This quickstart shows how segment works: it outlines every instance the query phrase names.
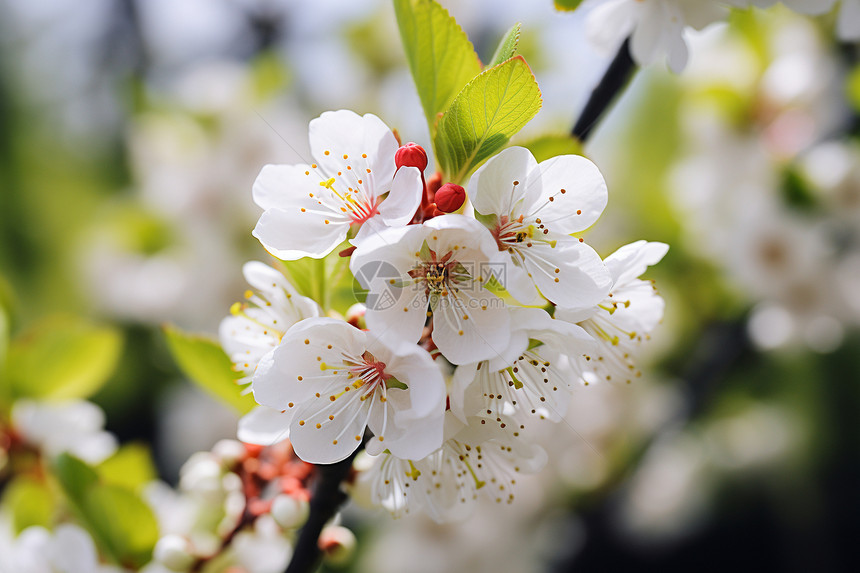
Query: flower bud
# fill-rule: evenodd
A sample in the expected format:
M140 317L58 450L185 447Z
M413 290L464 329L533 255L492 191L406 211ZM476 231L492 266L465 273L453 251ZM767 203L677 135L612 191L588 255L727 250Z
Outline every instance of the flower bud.
M191 553L190 546L187 540L177 535L166 535L158 540L153 551L153 555L156 560L167 568L173 571L186 571L193 563L195 559Z
M436 208L440 211L447 213L452 213L458 210L464 204L466 196L465 189L461 186L451 183L447 183L439 188L435 194L435 198Z
M292 529L297 528L304 524L308 517L309 513L309 502L288 495L280 494L273 499L271 510L271 515L279 525L285 529Z
M225 439L216 443L212 449L212 453L228 468L233 466L240 462L246 457L247 453L243 444L237 440Z
M326 561L335 566L344 564L348 562L354 552L356 545L356 538L352 531L342 526L335 525L331 525L324 528L321 533L318 542L319 547L322 551Z
M395 163L398 168L406 166L409 167L417 167L422 173L427 166L428 162L426 151L419 145L413 142L409 142L398 149L395 154Z

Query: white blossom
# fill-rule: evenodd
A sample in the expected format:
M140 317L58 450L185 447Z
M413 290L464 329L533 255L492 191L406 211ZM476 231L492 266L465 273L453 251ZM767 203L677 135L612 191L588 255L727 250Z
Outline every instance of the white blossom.
M519 474L539 471L546 462L546 454L543 449L517 438L511 429L503 429L480 418L468 418L468 424L464 425L449 415L446 424L446 433L452 434L439 449L423 459L417 460L404 459L385 453L378 457L375 465L361 477L371 483L371 499L391 512L395 517L406 515L418 507L439 523L466 518L472 510L479 493L488 496L497 503L511 503L514 498L513 490Z
M509 263L501 279L512 295L525 304L534 303L536 298L535 285L547 299L557 304L570 307L592 306L605 297L609 284L609 276L602 261L594 250L569 234L583 231L594 223L605 208L608 198L606 185L597 167L585 157L572 155L558 156L538 164L529 150L521 147L510 147L491 159L473 175L469 184L471 201Z
M591 43L608 52L616 49L626 37L630 37L630 49L634 60L641 65L650 65L665 55L671 69L678 74L686 67L689 55L684 35L687 26L700 29L714 22L724 19L728 12L725 6L715 0L595 0L591 4L593 8L586 18L586 34Z
M311 318L298 323L289 330L272 356L270 367L256 375L252 384L255 399L263 405L288 412L282 434L288 433L297 456L311 463L331 463L344 459L360 445L367 426L375 434L366 447L372 453L387 449L396 455L421 458L441 445L445 397L445 385L440 371L428 353L416 345L393 348L378 338L373 331L361 331L345 322L329 318Z
M504 266L492 235L479 222L462 215L442 215L423 224L389 230L369 239L358 247L351 257L350 268L361 284L369 290L365 319L369 328L393 343L411 343L420 341L427 318L432 318L432 340L448 361L456 364L494 357L507 346L509 338L509 320L503 301L485 287L492 274ZM371 273L367 269L379 269Z
M254 201L264 210L253 232L267 250L279 259L292 260L307 256L318 258L325 256L346 239L352 226L368 226L355 239L359 240L384 226L402 226L410 221L420 203L423 188L419 169L407 167L396 170L394 155L399 146L394 134L379 118L371 114L360 116L348 110L326 112L310 122L309 133L311 153L315 159L315 163L292 165L265 165L254 184L253 191Z
M588 364L582 368L591 371L598 380L629 380L639 374L632 360L640 343L646 340L662 318L665 303L657 293L652 282L638 279L648 267L660 261L668 250L668 245L656 242L638 241L620 248L605 260L613 279L613 285L607 298L594 308L586 310L557 309L556 318L577 323L599 343L595 354L587 356Z
M39 402L32 400L19 400L13 405L12 416L13 425L24 441L38 448L48 457L53 457L63 453L69 453L91 464L98 464L114 453L117 447L117 441L113 435L103 430L105 419L103 411L95 404L82 400L71 400L55 402Z
M450 399L452 412L465 421L465 416L478 415L493 419L503 427L510 424L521 425L524 419L531 416L558 421L565 414L574 387L581 383L567 356L578 356L595 351L595 341L579 326L552 318L543 309L527 308L511 308L512 337L511 343L502 358L459 366L453 375Z

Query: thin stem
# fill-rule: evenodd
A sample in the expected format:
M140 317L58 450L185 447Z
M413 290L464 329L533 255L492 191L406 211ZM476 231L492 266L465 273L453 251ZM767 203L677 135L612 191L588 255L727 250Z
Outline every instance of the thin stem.
M321 559L321 551L318 545L318 540L323 527L335 514L348 497L346 493L342 491L341 484L349 474L354 458L363 448L363 444L347 458L339 462L328 465L316 465L318 479L315 489L310 501L309 516L307 521L301 530L296 544L294 553L285 573L310 573L316 569Z
M580 116L571 132L573 136L584 142L589 136L594 128L610 105L632 77L637 68L631 56L628 37L623 43L598 84L592 92Z

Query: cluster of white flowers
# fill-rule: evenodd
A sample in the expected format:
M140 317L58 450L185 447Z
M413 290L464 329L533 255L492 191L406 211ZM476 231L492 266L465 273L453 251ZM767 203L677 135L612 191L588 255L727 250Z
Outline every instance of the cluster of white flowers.
M637 278L666 254L667 245L642 241L623 247L604 261L577 234L595 223L607 203L606 185L596 166L582 156L560 156L538 163L527 149L512 146L491 159L470 178L468 193L454 184L437 190L435 207L427 209L423 175L427 155L414 145L398 148L397 138L378 117L343 111L327 112L310 123L310 145L315 163L264 167L254 186L254 199L264 211L253 233L273 255L286 260L326 256L349 239L350 270L368 295L362 315L347 321L298 293L279 271L255 261L244 266L246 279L257 292L246 292L247 303L237 303L220 328L222 344L261 406L241 421L239 438L266 445L289 438L297 455L307 462L326 464L348 459L362 444L374 463L363 474L374 500L397 516L419 506L439 522L464 515L481 491L500 502L511 502L518 473L538 471L547 454L527 437L531 420L561 420L575 387L601 381L629 381L638 374L632 359L637 346L661 320L664 304L651 283Z
M776 0L591 0L582 5L590 8L586 21L588 39L596 47L609 53L617 48L625 38L630 38L630 49L634 60L641 65L649 65L665 57L669 66L674 72L679 73L686 67L689 57L689 51L686 36L688 28L700 30L713 23L725 20L731 7L746 8L752 7L767 8L780 2ZM860 38L860 0L841 0L836 26L836 33L842 40L855 40ZM838 0L783 0L786 6L800 13L814 15L823 14L833 9Z

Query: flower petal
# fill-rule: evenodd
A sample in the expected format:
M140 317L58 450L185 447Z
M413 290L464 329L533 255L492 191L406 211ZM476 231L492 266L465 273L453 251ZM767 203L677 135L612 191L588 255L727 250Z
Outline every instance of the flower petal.
M294 409L289 409L283 412L266 406L258 406L239 420L237 434L239 440L246 443L267 446L275 444L289 437L289 429L294 413Z
M314 258L322 258L345 240L351 223L350 219L323 208L292 206L288 208L273 208L264 212L252 233L272 255L283 260L294 260L307 256Z
M469 183L470 199L476 211L482 214L510 215L514 210L514 206L525 196L526 185L528 177L537 177L539 185L539 180L536 161L529 149L514 146L504 150L481 167L472 176Z
M416 167L402 167L397 172L391 185L391 189L388 195L382 202L378 210L386 225L394 227L408 224L419 207L424 189L422 183L421 173Z
M592 248L570 237L564 237L557 240L554 248L545 243L536 243L526 251L523 263L537 286L545 297L559 306L577 308L596 305L608 295L611 282L608 270L599 256Z
M529 201L528 212L540 218L542 224L552 232L556 233L569 234L581 231L591 226L599 218L609 200L606 184L596 165L584 157L575 155L565 155L549 159L539 164L541 176L535 184L530 179L528 192ZM537 185L538 193L533 193L533 185Z
M433 312L434 325L433 340L446 359L455 364L463 364L503 356L510 339L510 320L503 301L485 289L477 292L465 289L440 298Z
M377 196L387 191L396 169L394 155L399 146L393 133L377 116L370 114L362 116L348 110L325 112L309 123L309 136L311 153L326 173L332 176L339 171L344 171L347 165L363 173L362 177L368 180L368 188L373 189Z
M668 251L669 247L664 243L641 240L621 247L604 260L613 280L613 286L624 285L634 280L646 272L647 268L659 262Z

